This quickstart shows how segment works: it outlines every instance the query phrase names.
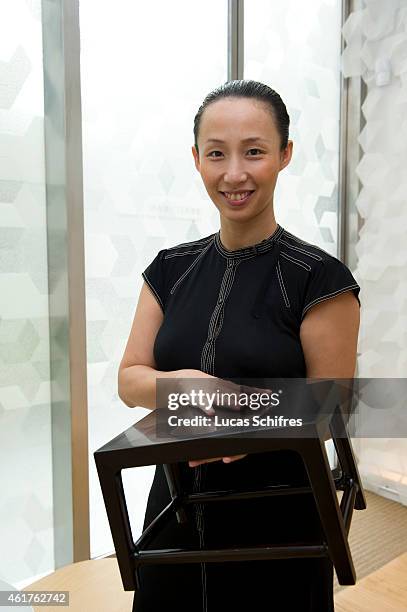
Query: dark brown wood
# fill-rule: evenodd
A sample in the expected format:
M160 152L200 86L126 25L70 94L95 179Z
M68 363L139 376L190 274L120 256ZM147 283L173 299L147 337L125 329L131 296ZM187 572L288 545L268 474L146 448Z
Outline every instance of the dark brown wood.
M290 436L284 428L264 428L260 430L250 427L243 432L227 431L221 435L217 432L188 431L180 438L158 428L157 417L162 420L165 410L157 409L95 452L95 459L124 589L133 590L138 588L138 567L144 564L161 563L189 563L301 557L329 556L333 561L340 584L355 584L356 577L347 537L354 507L361 510L367 506L347 431L346 417L338 402L330 402L331 410L324 399L330 391L328 387L313 385L312 396L319 397L321 409L309 411L305 404L303 389L293 404L298 414L306 414L300 435ZM157 534L175 512L179 521L186 521L186 505L276 495L305 495L314 495L325 537L324 541L308 543L297 542L286 546L264 546L234 549L190 550L178 549L144 550L153 535ZM188 494L181 490L177 463L188 460L268 451L293 450L301 455L309 478L310 487L268 487L264 490L207 492ZM172 500L146 529L137 541L133 542L121 476L121 469L163 463ZM340 465L332 472L326 452L325 441L332 437ZM336 493L337 489L344 492L340 506Z

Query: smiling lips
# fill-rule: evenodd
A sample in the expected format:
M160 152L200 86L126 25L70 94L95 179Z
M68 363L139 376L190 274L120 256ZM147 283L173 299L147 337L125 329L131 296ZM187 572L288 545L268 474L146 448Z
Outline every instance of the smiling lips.
M253 192L252 190L250 191L243 191L238 193L228 192L221 192L222 194L228 202L234 205L240 204L244 202L249 199L249 198Z

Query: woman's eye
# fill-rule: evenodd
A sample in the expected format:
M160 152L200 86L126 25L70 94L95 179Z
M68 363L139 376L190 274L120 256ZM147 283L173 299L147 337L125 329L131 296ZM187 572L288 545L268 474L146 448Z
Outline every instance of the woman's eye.
M221 151L215 150L208 154L208 157L213 159L218 158L224 154ZM257 148L253 148L249 150L248 153L253 152L254 152L254 155L255 156L263 153L263 151ZM249 155L249 156L253 156L253 155Z

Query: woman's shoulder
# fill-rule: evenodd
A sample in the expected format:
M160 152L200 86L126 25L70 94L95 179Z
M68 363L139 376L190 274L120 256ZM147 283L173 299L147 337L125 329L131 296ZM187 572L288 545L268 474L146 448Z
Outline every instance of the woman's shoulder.
M202 238L177 244L160 250L142 273L142 276L156 296L164 311L169 297L173 293L182 280L197 262L199 258L203 256L206 249L209 249L213 241L214 233Z
M180 243L174 246L169 247L165 249L164 255L164 259L170 259L179 257L183 257L187 256L201 253L204 249L208 248L211 242L213 242L214 234L211 234L197 239L192 241Z
M280 250L281 255L286 256L298 264L302 264L304 269L310 271L321 266L321 262L330 263L336 263L343 265L341 261L336 257L332 255L317 245L306 241L298 236L284 229L279 238Z
M291 293L299 311L301 319L305 316L306 312L314 305L348 291L352 291L359 302L359 295L360 287L349 268L343 262L320 247L304 240L284 229L279 239L281 268L280 273L281 281L287 284L287 293Z

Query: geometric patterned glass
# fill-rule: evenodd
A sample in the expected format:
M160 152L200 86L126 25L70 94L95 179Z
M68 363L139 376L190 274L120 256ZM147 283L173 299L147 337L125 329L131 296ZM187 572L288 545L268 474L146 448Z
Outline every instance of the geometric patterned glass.
M80 5L85 237L89 431L91 548L92 558L110 551L113 547L93 458L93 451L149 412L144 408L128 409L117 396L117 371L128 335L142 281L141 273L160 249L209 234L218 228L218 213L208 197L193 163L191 148L193 141L193 119L204 97L209 91L227 80L227 0L208 0L199 3L188 0L140 2L124 0L117 4L107 1L99 1L81 0ZM147 496L154 468L124 472L134 537L141 532Z
M280 1L260 0L250 0L245 3L244 58L244 78L261 81L276 90L285 102L290 119L290 139L294 140L293 157L287 168L279 175L274 201L277 220L290 231L307 241L314 243L333 255L337 256L338 190L340 101L341 2L334 0L288 0Z
M0 4L0 488L0 578L17 587L53 570L54 562L50 373L46 206L44 144L43 57L40 1L4 0Z
M363 305L359 346L358 372L360 377L373 378L405 378L407 373L407 277L406 273L407 259L406 239L407 213L406 201L407 187L407 53L406 49L407 13L407 0L396 0L392 2L377 3L366 0L361 7L350 14L342 30L346 44L342 59L344 77L361 79L365 87L366 96L361 109L364 127L355 137L354 147L361 147L361 159L355 171L362 187L354 204L359 220L359 230L354 248L357 255L356 274L360 285ZM407 505L407 438L393 439L357 439L360 471L366 487L378 493Z

